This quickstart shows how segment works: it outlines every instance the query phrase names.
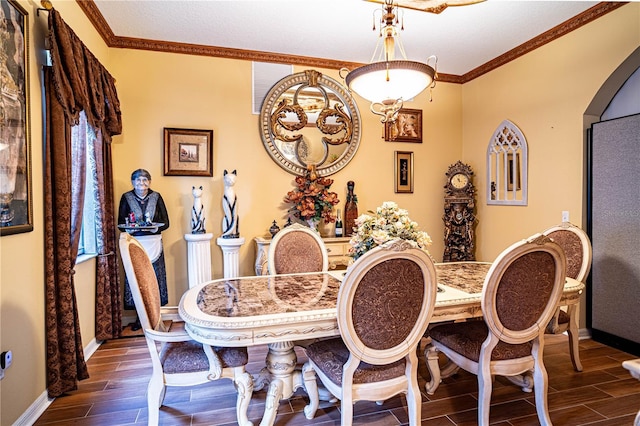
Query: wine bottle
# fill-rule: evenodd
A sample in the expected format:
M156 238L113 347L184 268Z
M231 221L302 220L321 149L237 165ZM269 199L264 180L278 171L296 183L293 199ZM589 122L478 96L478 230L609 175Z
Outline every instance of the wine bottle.
M335 228L335 236L338 237L342 237L343 235L343 223L341 217L341 213L339 209L338 208L337 215L337 216Z

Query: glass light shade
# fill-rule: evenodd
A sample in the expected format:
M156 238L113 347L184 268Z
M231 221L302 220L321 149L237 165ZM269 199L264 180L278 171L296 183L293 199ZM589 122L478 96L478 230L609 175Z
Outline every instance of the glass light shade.
M393 60L384 62L375 62L350 71L345 77L345 81L349 89L371 102L382 102L389 99L395 100L400 99L407 100L416 96L429 86L433 81L436 69L423 63L405 60Z

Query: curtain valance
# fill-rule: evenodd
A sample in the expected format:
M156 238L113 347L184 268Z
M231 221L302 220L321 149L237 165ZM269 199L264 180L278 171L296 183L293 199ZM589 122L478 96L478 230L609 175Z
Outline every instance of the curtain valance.
M115 86L115 80L66 23L55 9L51 9L48 20L50 48L56 97L62 106L67 122L71 125L77 124L80 111L84 110L88 121L94 128L102 130L105 137L109 142L111 136L121 134L122 126L120 106Z

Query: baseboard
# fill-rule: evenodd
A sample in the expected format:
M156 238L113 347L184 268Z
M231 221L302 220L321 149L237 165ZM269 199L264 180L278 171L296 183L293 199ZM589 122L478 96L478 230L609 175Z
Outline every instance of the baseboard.
M46 389L17 420L13 424L13 426L29 426L33 425L46 410L49 406L55 399L49 399Z
M33 425L52 403L56 398L49 399L46 389L13 424L13 426L29 426ZM85 361L89 360L91 356L95 353L100 346L102 342L98 342L94 337L84 349L84 355Z
M578 335L579 340L587 339L591 339L592 337L590 330L591 329L585 328L583 329L579 329Z
M94 337L84 349L84 354L85 362L89 360L89 359L97 350L100 346L102 342L98 342Z

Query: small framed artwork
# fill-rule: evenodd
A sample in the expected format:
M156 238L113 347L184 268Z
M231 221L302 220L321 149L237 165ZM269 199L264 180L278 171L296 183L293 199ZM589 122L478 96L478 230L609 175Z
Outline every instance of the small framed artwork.
M0 54L3 58L2 83L2 93L0 97L0 236L9 235L33 231L33 210L31 160L30 121L29 105L30 101L29 86L29 32L28 13L16 0L1 1L0 8L0 51L7 54Z
M507 156L507 190L510 191L516 190L517 191L521 189L520 166L520 157L519 153L508 153Z
M169 128L164 128L164 176L213 176L213 130L201 130Z
M399 110L397 119L393 122L385 122L385 141L398 142L405 142L422 143L422 110L416 109L408 109L404 108Z
M395 193L413 193L413 174L413 152L395 151Z

